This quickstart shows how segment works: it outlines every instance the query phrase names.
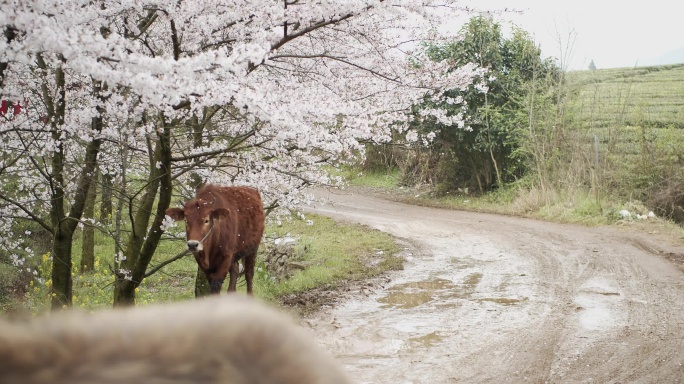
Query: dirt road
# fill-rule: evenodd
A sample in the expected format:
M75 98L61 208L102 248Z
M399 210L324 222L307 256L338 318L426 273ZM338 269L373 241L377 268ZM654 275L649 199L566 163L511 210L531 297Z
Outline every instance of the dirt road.
M403 239L407 243L405 270L389 274L389 281L383 286L354 295L333 308L323 309L307 320L320 343L339 359L358 383L589 383L684 383L684 272L657 254L663 252L682 253L648 234L635 235L612 228L590 228L502 216L417 207L366 196L327 191L319 194L331 202L311 208L314 212L335 218L365 224Z

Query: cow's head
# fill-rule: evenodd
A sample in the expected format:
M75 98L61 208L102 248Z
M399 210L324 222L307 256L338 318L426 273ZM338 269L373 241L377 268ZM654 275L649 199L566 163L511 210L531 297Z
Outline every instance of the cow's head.
M214 208L214 201L198 198L188 201L183 208L170 208L166 210L165 214L176 221L184 220L186 227L186 234L188 250L194 253L205 250L205 244L209 243L214 227L218 221L229 216L228 208Z

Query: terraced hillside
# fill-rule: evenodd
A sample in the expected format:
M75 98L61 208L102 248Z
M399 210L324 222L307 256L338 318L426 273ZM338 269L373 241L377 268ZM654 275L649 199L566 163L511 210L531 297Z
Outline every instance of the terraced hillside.
M619 201L640 201L645 203L659 214L684 222L684 197L681 193L684 187L684 82L684 64L649 67L575 71L567 74L566 90L571 94L562 112L561 124L553 127L556 141L541 149L552 148L559 153L559 159L557 177L562 178L562 187L589 186L595 196L611 196Z
M572 85L580 87L579 110L588 128L600 128L615 125L666 128L664 127L684 128L684 64L648 67L609 69L590 71L577 71L569 73L568 79Z

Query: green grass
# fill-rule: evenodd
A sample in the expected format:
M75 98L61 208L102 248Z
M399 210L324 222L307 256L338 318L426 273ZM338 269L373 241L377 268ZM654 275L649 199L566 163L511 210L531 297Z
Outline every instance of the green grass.
M389 269L401 268L401 259L394 256L399 249L390 235L362 226L350 224L339 224L327 217L308 214L308 218L313 220L313 225L309 225L303 220L295 219L280 226L270 226L267 231L267 237L275 238L287 235L298 238L298 246L304 249L304 261L308 266L305 270L296 272L290 279L277 283L260 273L257 280L258 294L269 300L275 300L285 295L302 292L316 287L334 287L343 282L367 278Z
M379 188L391 188L399 184L401 177L399 169L395 168L388 170L378 171L380 170L368 171L353 166L345 165L335 168L330 167L326 170L333 176L338 176L343 178L349 185Z
M254 284L255 295L275 302L284 295L301 292L318 287L334 287L346 281L367 278L386 270L400 268L402 260L395 255L398 249L391 236L362 226L338 223L323 216L307 215L307 219L313 220L314 225L307 225L306 221L295 218L283 221L280 225L270 224L266 230L267 237L271 239L288 235L299 239L298 245L303 248L302 261L310 267L296 273L291 279L277 282L267 273L260 253ZM114 249L112 240L96 232L95 243L95 271L81 275L79 271L81 242L78 236L74 244L73 266L74 284L73 303L75 307L91 310L111 307L113 298L112 274ZM194 287L197 265L193 257L189 255L166 266L160 271L144 280L136 290L136 303L143 305L155 303L194 299ZM39 269L40 275L44 277L46 283L31 282L23 306L33 313L47 312L49 308L50 268L52 264L48 254L44 254ZM162 241L148 269L161 262L174 256L184 249L185 245L182 240L172 241ZM370 267L367 261L374 258L375 262ZM244 291L243 281L237 290ZM267 247L261 246L261 252ZM4 272L0 269L0 278Z
M384 173L377 171L370 171L361 172L355 177L350 180L350 185L364 186L382 188L388 188L396 186L401 179L400 171L396 168Z
M76 237L73 247L73 306L88 310L111 307L113 302L113 275L111 271L114 267L114 246L112 240L96 231L95 240L95 266L94 271L83 274L79 272L80 266L82 245L80 236ZM196 263L191 256L187 256L167 266L161 271L144 280L136 290L136 303L143 304L183 300L195 297L193 292ZM48 254L44 254L39 268L40 274L45 281L44 285L34 281L30 283L29 289L24 304L29 311L36 312L44 312L49 309L50 269L52 264ZM170 241L162 241L151 263L150 268L162 261L173 256L184 248Z
M608 215L607 212L612 211L604 208L593 196L586 194L578 193L572 196L559 197L552 200L541 206L539 210L530 214L529 216L555 222L581 224L591 226L609 224L617 219L617 216Z

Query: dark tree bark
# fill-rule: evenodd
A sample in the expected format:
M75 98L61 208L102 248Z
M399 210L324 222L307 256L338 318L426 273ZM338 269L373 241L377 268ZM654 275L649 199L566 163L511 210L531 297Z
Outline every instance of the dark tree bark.
M161 226L165 216L166 209L170 206L172 193L171 164L171 150L170 146L171 128L175 123L167 124L163 116L161 116L162 128L158 131L153 155L150 159L150 172L144 194L139 201L139 205L133 217L132 230L124 251L125 260L121 261L120 265L125 272L117 271L114 288L114 306L127 306L135 304L135 290L140 284L145 276L149 264L159 243L162 233ZM155 201L157 202L156 210L153 210Z
M198 265L196 276L195 285L195 298L199 298L211 295L210 294L210 286L209 282L204 273Z
M15 28L11 26L7 26L3 32L4 37L7 44L11 43L17 36L17 32L18 32ZM4 80L4 74L8 67L8 62L0 62L0 87L2 87Z
M113 192L112 190L113 186L112 175L108 174L102 174L101 179L101 200L99 216L100 221L104 224L108 224L111 222L111 218L113 210Z
M93 271L95 254L94 249L94 244L95 230L93 226L86 223L83 230L82 236L82 247L80 267L80 272L81 274ZM98 173L96 172L91 180L86 199L84 214L84 219L94 219L95 209L95 205L97 194L97 189Z
M208 122L208 120L204 120L203 122L199 122L198 116L193 116L188 123L192 130L193 140L193 144L195 148L200 148L203 144L203 136L204 128ZM204 273L198 265L196 274L194 294L196 298L198 298L210 295L210 284ZM196 191L204 185L204 182L200 176L194 171L191 175L191 187ZM204 116L211 116L205 110Z

